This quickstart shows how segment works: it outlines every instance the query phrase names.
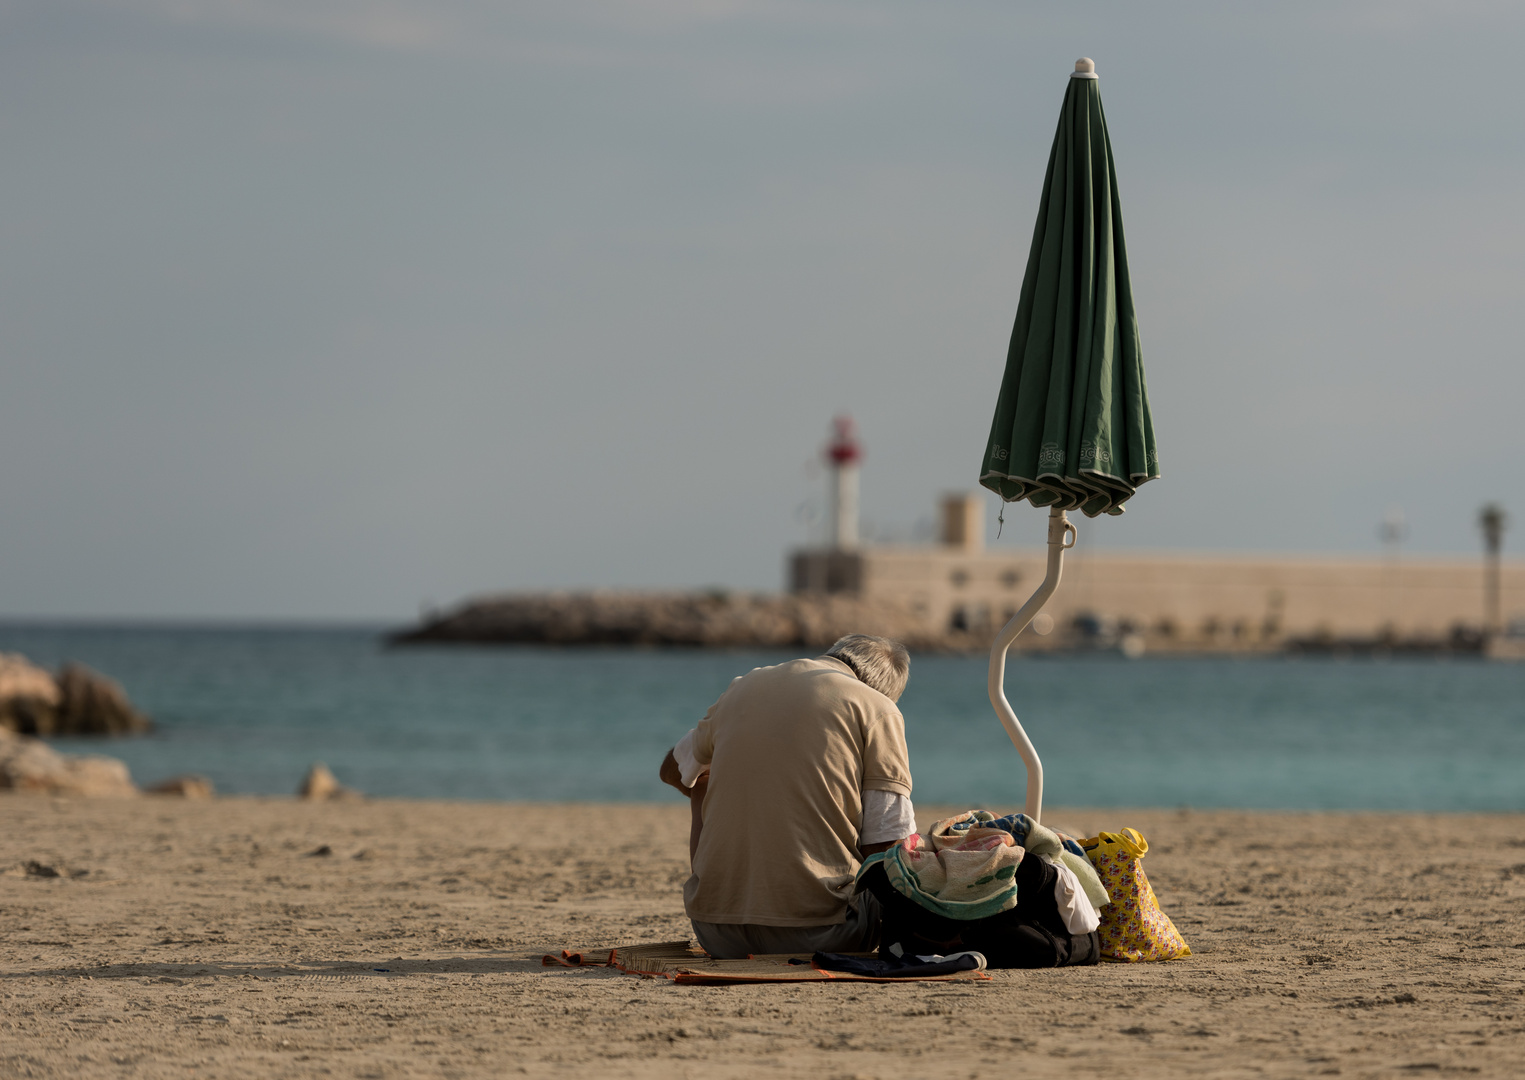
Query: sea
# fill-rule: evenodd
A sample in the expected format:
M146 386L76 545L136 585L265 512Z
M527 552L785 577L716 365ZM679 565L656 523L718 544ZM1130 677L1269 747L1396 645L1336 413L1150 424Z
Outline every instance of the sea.
M794 655L773 651L517 646L387 646L383 626L114 626L0 624L0 651L18 652L49 668L74 659L119 681L157 728L147 737L49 740L66 753L105 753L125 761L140 785L184 772L205 775L225 794L292 794L312 762L325 762L345 785L374 796L479 800L662 802L678 797L656 779L660 760L738 674ZM1011 658L1007 670L1007 694L1043 759L1048 806L1487 811L1525 811L1525 666L1457 658L1127 658L1098 654ZM986 657L915 655L903 708L917 802L1008 810L1023 804L1026 771L986 700Z

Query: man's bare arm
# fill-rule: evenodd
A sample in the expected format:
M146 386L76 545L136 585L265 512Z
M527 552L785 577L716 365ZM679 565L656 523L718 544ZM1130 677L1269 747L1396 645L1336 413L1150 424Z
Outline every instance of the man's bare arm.
M866 857L870 855L885 851L902 841L897 840L895 841L888 841L867 845L860 845L859 850L862 855Z
M709 781L709 773L699 776L691 790L691 818L690 849L691 865L696 854L703 826L703 807Z
M702 809L710 775L705 771L696 780L692 788L685 787L682 782L681 769L675 758L674 752L670 750L664 759L659 771L659 776L662 781L678 790L691 800L690 856L691 864L696 853L703 825Z
M660 767L659 776L662 782L673 787L688 797L692 797L693 789L683 786L681 769L676 760L673 751L669 750Z

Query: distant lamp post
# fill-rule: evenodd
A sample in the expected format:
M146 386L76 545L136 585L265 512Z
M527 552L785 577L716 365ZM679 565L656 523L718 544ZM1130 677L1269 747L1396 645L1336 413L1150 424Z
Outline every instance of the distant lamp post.
M1496 503L1487 503L1479 512L1478 523L1485 539L1485 633L1490 636L1498 634L1502 629L1500 592L1501 588L1500 563L1503 535L1508 523L1507 515L1501 506Z
M1384 549L1385 556L1382 574L1382 601L1383 621L1378 633L1378 637L1390 641L1398 635L1396 609L1402 607L1398 597L1394 595L1398 587L1398 564L1402 545L1409 535L1409 527L1402 507L1395 504L1387 508L1377 528L1377 533Z
M1396 558L1403 542L1407 539L1409 530L1403 508L1397 505L1392 505L1386 510L1378 527L1378 535L1389 557Z

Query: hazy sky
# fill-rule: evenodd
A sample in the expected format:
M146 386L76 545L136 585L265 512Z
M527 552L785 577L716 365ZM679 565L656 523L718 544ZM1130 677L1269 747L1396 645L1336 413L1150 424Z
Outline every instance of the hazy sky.
M489 589L606 585L775 587L825 483L809 468L838 409L857 416L867 448L862 499L871 528L908 535L942 491L975 486L1058 111L1075 57L1095 58L1111 129L1164 478L1143 488L1123 518L1082 525L1087 545L1372 552L1385 508L1405 508L1414 552L1476 552L1476 508L1498 498L1520 519L1508 547L1525 539L1521 298L1525 277L1525 5L1501 2L703 2L248 0L2 0L0 11L0 616L411 617L419 606ZM1012 507L1002 544L1040 543L1043 513Z

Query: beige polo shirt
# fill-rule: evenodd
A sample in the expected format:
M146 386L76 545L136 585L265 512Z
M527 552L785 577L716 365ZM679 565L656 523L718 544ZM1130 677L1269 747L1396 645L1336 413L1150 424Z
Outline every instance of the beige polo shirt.
M703 828L684 896L688 917L701 922L782 926L817 926L843 923L859 862L857 847L864 789L911 795L911 784L903 718L893 702L857 679L842 661L820 657L756 669L734 681L694 730L694 759L710 766L710 782L703 806Z

